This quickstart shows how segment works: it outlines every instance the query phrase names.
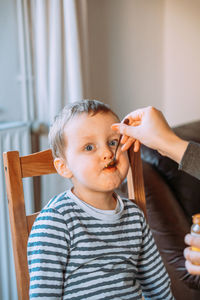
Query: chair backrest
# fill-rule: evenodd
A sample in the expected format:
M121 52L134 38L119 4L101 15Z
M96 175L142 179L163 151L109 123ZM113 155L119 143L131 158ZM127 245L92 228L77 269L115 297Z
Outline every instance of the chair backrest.
M35 219L39 213L36 213L26 217L22 178L56 173L53 162L53 158L51 150L49 149L44 151L38 152L27 156L19 157L19 151L14 151L6 152L3 154L6 183L7 196L8 200L10 222L14 256L18 294L18 298L21 300L25 300L29 299L29 278L27 258L27 245L28 237ZM139 205L146 215L145 199L143 179L142 168L142 164L139 152L135 153L129 149L130 170L127 178L129 198L131 199L135 198L135 202Z

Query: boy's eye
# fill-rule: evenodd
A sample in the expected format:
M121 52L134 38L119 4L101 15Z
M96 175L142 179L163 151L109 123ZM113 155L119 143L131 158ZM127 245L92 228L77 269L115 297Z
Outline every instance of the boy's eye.
M118 140L116 139L109 141L109 146L117 146Z
M88 144L90 145L85 146L85 150L87 151L91 151L94 150L94 145Z

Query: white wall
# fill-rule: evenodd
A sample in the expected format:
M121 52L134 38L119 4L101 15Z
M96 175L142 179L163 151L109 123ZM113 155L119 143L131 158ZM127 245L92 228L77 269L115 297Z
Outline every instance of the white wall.
M97 0L88 0L89 51L90 59L90 90L87 96L100 99L110 104L121 117L128 112L139 107L150 105L154 105L163 111L171 125L175 125L200 118L200 49L200 0Z
M164 93L164 108L165 114L171 125L178 124L197 119L200 119L200 0L167 0L165 8L165 34L165 50L164 54L165 68Z
M91 74L91 88L89 96L100 99L110 104L115 111L121 116L138 107L151 104L161 108L163 107L163 48L164 2L159 0L142 0L138 1L130 0L88 0L88 6L89 42Z

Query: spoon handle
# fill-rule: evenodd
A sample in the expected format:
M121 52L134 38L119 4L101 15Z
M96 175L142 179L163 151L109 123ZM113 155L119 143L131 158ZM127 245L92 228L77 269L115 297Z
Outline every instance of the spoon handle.
M119 146L122 138L122 134L120 134L120 136L115 150L113 160L116 160L116 154ZM125 119L123 123L127 125L129 124L129 119Z

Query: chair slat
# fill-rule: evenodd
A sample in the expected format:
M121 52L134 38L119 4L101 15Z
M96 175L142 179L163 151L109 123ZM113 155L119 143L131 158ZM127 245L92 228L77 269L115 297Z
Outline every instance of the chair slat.
M39 214L39 212L32 214L26 217L27 221L28 229L28 235L29 235L34 222L36 218Z
M132 198L133 194L132 189L132 185L134 188L134 198L136 203L141 209L144 213L144 214L147 219L146 205L145 192L144 187L143 172L141 156L140 149L138 152L134 152L134 151L133 147L131 147L128 152L130 165L132 174L132 178L128 177L127 179L130 193L129 198Z
M26 300L29 292L29 279L27 257L27 243L28 237L25 207L23 192L23 186L21 178L21 172L19 155L18 151L11 151L3 154L4 161L4 165L6 184L9 212L10 221L12 237L14 258L15 262L16 278L17 282L18 296L20 300Z
M21 165L22 176L23 178L27 177L38 176L56 173L56 170L54 166L53 161L52 151L49 149L44 151L43 151L26 156L20 157Z

